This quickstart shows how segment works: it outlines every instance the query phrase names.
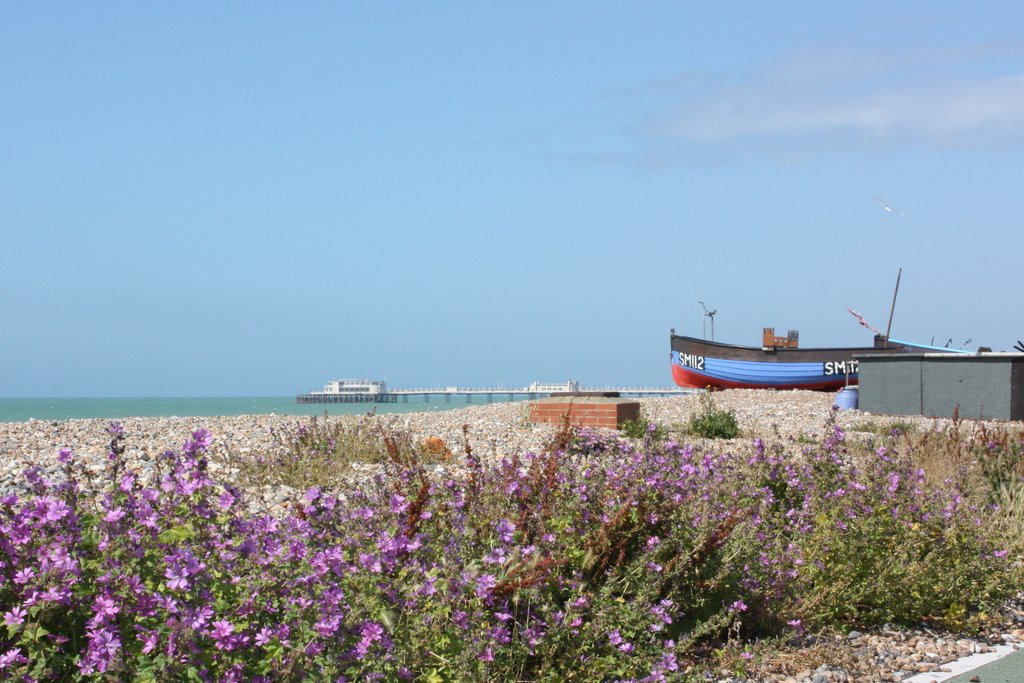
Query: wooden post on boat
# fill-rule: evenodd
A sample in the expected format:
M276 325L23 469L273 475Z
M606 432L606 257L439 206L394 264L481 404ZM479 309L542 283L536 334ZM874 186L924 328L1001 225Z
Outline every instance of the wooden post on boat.
M888 345L892 322L898 291L902 270L901 266L898 272L889 318L885 336L885 343Z

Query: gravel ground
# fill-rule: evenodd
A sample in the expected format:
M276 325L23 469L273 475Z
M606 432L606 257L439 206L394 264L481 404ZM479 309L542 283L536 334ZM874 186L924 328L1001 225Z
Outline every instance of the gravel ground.
M810 636L772 656L770 670L777 672L758 680L821 683L828 681L896 681L923 672L939 672L944 664L973 652L983 652L995 642L1019 643L1024 634L1024 604L1008 605L1009 627L983 641L923 630L915 631L880 629L874 632ZM179 448L192 430L202 427L209 429L215 438L211 468L212 473L231 476L230 453L250 454L274 448L275 435L288 434L308 418L268 415L261 416L132 418L121 420L127 439L126 461L146 473L163 451ZM468 424L468 438L475 454L486 460L543 448L555 434L554 426L529 424L526 402L489 404L427 413L385 414L374 418L409 435L418 442L428 437L441 437L455 454L463 450L463 426ZM17 492L23 487L21 472L34 463L44 468L44 477L57 475L56 454L61 447L73 447L77 459L98 475L106 465L108 420L31 421L19 423L0 423L0 493ZM712 396L717 407L735 412L742 434L736 447L759 435L771 444L775 440L812 443L820 439L832 414L834 394L798 391L729 390ZM916 430L947 429L952 421L943 419L871 415L857 410L843 410L834 417L850 438L870 440L879 429L896 422L913 424ZM640 399L643 414L661 426L680 428L700 406L700 396ZM280 504L294 491L276 491L270 495ZM970 428L980 428L983 423L963 422ZM708 680L726 680L708 671ZM732 444L718 442L717 448L730 448ZM354 418L319 418L330 421Z
M444 411L380 415L375 419L406 432L417 441L430 436L441 437L455 453L463 448L463 425L468 425L470 442L476 455L496 457L538 449L550 440L556 429L549 425L530 425L526 401L472 406ZM192 430L204 427L212 432L217 446L249 453L272 446L274 433L286 433L311 418L271 415L251 416L130 418L121 420L127 439L126 458L146 462L166 450L179 448ZM741 444L753 437L816 440L823 434L832 409L833 394L801 391L730 390L714 394L715 406L735 412L742 433ZM60 447L72 447L79 459L101 459L106 454L109 437L106 432L107 419L53 421L33 420L15 423L0 423L0 488L28 464L51 465ZM651 420L666 427L681 426L701 407L698 394L676 397L639 399L642 411ZM918 429L947 428L951 420L917 417L893 417L868 414L857 410L840 411L835 422L854 438L864 438L863 426L876 427L897 422L914 424ZM319 417L329 422L354 418L348 417Z

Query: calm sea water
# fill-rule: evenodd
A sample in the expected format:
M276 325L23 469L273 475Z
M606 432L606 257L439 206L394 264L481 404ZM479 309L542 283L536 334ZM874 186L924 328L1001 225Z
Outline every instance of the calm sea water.
M421 412L454 409L473 404L478 405L490 402L486 396L477 396L468 404L465 397L452 396L449 403L442 397L433 397L428 401L418 397L410 397L407 402L376 404L297 404L294 397L274 397L118 398L0 398L0 422L19 422L31 419L56 420L99 418L114 419L130 417L197 416L220 416L262 414L293 415L322 415L325 411L331 415L364 414L373 409L378 413ZM508 395L496 394L492 402L508 402Z

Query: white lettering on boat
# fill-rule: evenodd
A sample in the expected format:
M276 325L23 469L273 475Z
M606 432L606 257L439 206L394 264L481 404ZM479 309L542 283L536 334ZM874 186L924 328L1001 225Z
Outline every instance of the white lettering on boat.
M847 361L824 362L824 375L835 375L858 374L859 361L855 360Z
M694 354L685 354L681 353L678 355L679 363L681 366L699 370L704 370L704 364L705 360L704 357Z

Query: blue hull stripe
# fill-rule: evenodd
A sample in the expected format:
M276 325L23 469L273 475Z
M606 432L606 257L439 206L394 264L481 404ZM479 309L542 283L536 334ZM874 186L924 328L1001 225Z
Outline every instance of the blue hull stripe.
M706 358L704 373L726 381L752 383L779 384L793 384L819 382L825 380L824 363L820 362L804 363L767 363Z
M703 358L704 365L703 370L681 363L688 371L719 380L730 382L754 384L778 385L811 384L845 379L846 375L825 375L823 362L806 362L798 363L745 361ZM672 352L673 362L679 364L679 353ZM850 379L857 379L857 373L850 373Z

